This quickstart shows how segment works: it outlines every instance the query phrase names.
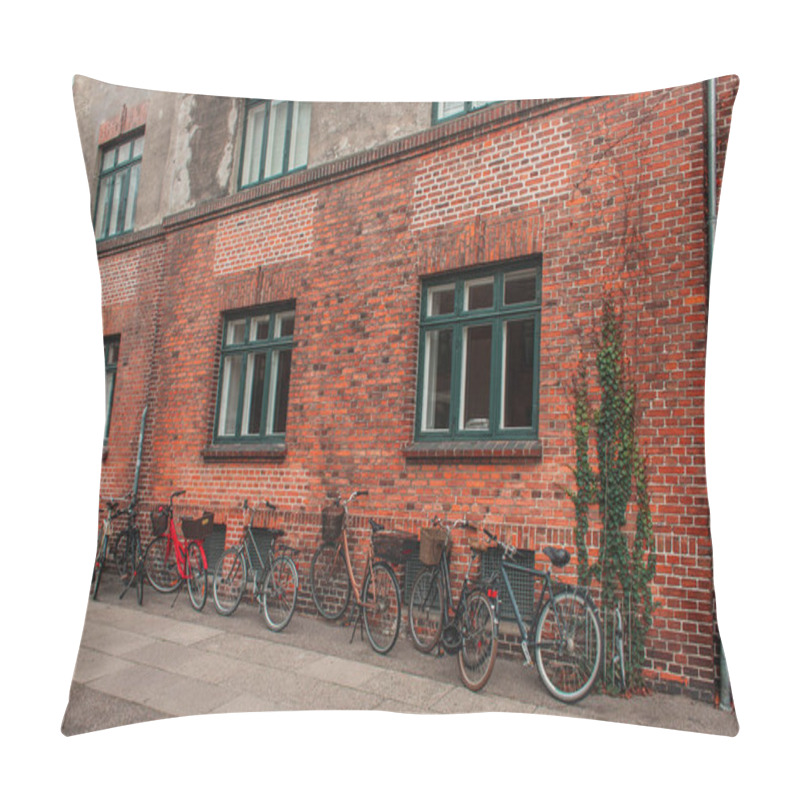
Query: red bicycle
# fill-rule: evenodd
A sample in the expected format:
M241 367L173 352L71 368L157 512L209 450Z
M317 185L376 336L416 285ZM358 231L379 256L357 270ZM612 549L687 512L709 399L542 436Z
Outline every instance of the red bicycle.
M185 582L191 604L198 612L205 606L207 592L207 561L203 540L213 529L213 514L207 512L198 519L182 518L181 523L184 540L179 539L174 521L173 502L175 498L184 494L186 490L178 490L170 496L169 504L151 512L153 531L156 537L147 548L144 559L145 575L155 590L165 594L178 590Z

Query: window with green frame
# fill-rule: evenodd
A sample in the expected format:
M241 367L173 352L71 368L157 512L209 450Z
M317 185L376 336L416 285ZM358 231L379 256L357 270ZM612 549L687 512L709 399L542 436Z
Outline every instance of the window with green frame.
M292 305L281 305L230 314L224 319L214 439L217 443L250 443L283 441L286 429L295 314Z
M135 135L105 146L102 151L95 215L95 239L100 240L133 230L136 200L138 192L139 180L144 140L144 134L141 132Z
M311 104L273 100L247 100L245 104L245 122L240 177L240 188L260 183L307 166Z
M433 104L433 119L434 123L443 121L469 113L489 105L492 101L452 101L450 102L437 102Z
M104 442L108 440L110 421L116 378L120 339L118 335L104 338L105 378L105 415Z
M538 436L539 352L541 305L541 258L536 258L426 281L422 287L416 432L416 440L533 439Z

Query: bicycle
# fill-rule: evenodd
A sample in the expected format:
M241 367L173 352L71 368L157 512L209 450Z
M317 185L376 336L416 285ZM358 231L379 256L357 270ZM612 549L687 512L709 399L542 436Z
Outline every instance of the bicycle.
M571 556L567 550L548 546L542 549L552 565L544 570L524 566L513 561L518 549L484 529L483 534L501 550L500 567L486 582L495 589L500 577L509 597L521 638L520 645L527 666L531 666L531 637L533 642L533 656L539 676L548 692L558 700L567 703L577 702L588 694L599 674L603 654L602 633L599 615L591 598L584 588L554 582L551 578L551 567L562 568L568 564ZM534 611L530 627L526 627L508 575L509 571L531 576L533 584L538 580L542 585Z
M176 592L185 582L191 604L198 612L205 606L207 592L207 561L202 539L213 530L213 514L205 512L200 519L181 518L183 542L178 537L174 521L173 500L186 493L184 489L171 493L169 504L150 513L155 538L148 546L144 560L144 570L149 583L160 593Z
M138 604L142 605L143 593L143 560L140 533L136 521L138 499L132 495L126 508L119 510L116 516L128 516L126 526L120 533L114 545L113 560L123 585L119 599L123 599L128 590L135 586Z
M370 519L371 531L367 544L366 560L361 588L356 584L347 537L348 506L356 497L368 495L367 491L354 491L346 501L339 495L329 498L334 502L322 510L322 531L323 541L312 557L310 568L310 578L312 599L319 613L327 620L334 621L342 617L354 593L355 598L349 623L353 626L352 641L358 624L365 630L371 646L378 654L387 654L395 644L399 633L401 616L401 602L399 584L394 571L389 563L375 556L374 536L384 528Z
M212 585L213 599L217 611L224 616L231 616L238 607L251 573L253 596L260 606L267 628L279 633L289 624L296 607L299 584L298 571L291 554L296 554L298 550L283 543L279 544L279 555L275 555L276 541L285 535L285 531L272 528L254 528L252 523L257 507L250 507L245 499L243 506L245 512L250 511L249 518L244 527L244 537L241 544L227 548L216 564ZM257 544L255 533L267 537L268 542L263 551ZM278 511L272 503L265 502L266 508L273 512Z
M412 586L408 614L411 636L415 647L422 652L430 652L439 644L444 652L451 655L458 653L459 673L464 686L478 692L488 681L497 656L498 644L495 611L485 587L482 583L470 584L470 575L481 550L475 546L470 546L470 559L464 575L458 602L454 601L449 565L449 548L453 527L475 528L465 520L449 523L435 519L431 527L422 529L420 537L420 557L423 567L417 575Z
M108 552L110 539L112 532L112 523L122 512L118 511L119 501L112 498L104 501L106 506L105 516L98 527L98 534L97 547L90 591L90 598L96 601Z

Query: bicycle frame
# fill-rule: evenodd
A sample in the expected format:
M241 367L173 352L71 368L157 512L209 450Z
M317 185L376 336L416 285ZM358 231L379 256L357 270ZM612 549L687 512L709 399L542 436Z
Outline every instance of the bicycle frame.
M527 661L530 661L529 643L538 619L546 600L553 596L553 589L551 576L549 570L540 570L533 567L528 567L512 562L507 562L505 552L501 556L500 567L498 573L492 575L487 583L492 587L498 574L502 577L503 583L511 603L513 614L521 636L521 645ZM542 582L538 600L535 604L530 626L526 627L525 621L519 606L508 575L508 570L531 576L535 585L536 579ZM499 596L494 598L496 614L499 603ZM561 626L560 618L557 623Z
M204 571L208 568L206 555L204 546L201 540L182 539L178 536L177 529L174 522L174 516L171 498L168 510L169 517L168 521L167 532L169 548L174 548L178 573L181 579L185 581L189 577L187 567L189 542L193 541L197 543L201 555ZM170 554L170 549L168 549L166 554Z
M348 505L356 496L367 494L366 492L355 491L346 501L339 500L345 512L342 527L342 531L340 539L337 545L337 553L343 551L346 568L357 608L364 608L365 604L361 597L360 589L356 582L347 539L347 521L349 514ZM361 585L369 574L374 581L373 567L374 563L374 553L373 538L374 534L371 530L368 542L367 558Z

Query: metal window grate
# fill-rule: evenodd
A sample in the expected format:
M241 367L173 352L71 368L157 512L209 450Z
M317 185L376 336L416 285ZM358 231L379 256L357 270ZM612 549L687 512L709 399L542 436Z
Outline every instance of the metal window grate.
M535 580L533 576L508 569L507 574L518 606L523 619L532 620L534 606ZM495 548L490 548L481 555L481 580L488 580L492 574L500 569L500 551ZM503 621L514 620L514 615L511 601L501 577L498 582L500 604L499 609L499 619ZM529 550L518 550L514 560L521 566L531 568L535 567L535 551Z

